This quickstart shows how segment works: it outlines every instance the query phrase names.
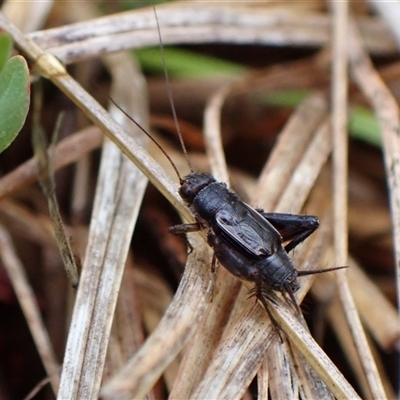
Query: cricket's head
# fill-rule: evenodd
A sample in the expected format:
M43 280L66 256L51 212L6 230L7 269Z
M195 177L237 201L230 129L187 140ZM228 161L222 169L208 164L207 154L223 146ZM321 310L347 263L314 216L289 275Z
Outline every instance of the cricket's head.
M179 190L179 193L182 198L187 204L191 205L194 199L199 192L206 187L217 180L209 173L191 173L184 177L181 181L181 186Z

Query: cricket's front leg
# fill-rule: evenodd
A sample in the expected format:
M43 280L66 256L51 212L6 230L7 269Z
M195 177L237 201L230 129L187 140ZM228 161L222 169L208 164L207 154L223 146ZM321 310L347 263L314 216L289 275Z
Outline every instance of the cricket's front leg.
M195 232L199 231L203 229L200 223L192 223L188 224L180 224L174 225L169 228L169 232L175 235L184 235L187 233Z
M198 223L182 224L178 224L170 227L169 230L170 233L176 235L181 236L185 241L189 249L189 254L193 251L193 247L189 241L186 235L187 233L200 231L202 228L201 224L197 222Z

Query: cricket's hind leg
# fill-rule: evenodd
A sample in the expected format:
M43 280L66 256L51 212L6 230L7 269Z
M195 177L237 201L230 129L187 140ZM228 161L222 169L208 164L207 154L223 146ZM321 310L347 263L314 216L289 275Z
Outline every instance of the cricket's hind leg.
M256 210L275 227L281 235L284 242L290 241L284 248L287 253L288 253L309 236L319 227L319 222L318 218L314 216L278 213L268 213L261 209Z

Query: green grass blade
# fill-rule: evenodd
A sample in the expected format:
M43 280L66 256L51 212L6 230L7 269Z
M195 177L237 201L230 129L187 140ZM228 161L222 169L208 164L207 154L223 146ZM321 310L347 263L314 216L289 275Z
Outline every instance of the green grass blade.
M4 66L11 55L11 51L13 46L13 42L11 37L10 35L6 33L2 33L1 35L0 33L0 72L4 67Z
M247 70L245 67L239 64L232 62L223 60L216 57L209 56L185 50L170 47L166 47L164 50L169 75L173 77L190 77L205 78L240 74ZM155 48L147 48L133 51L135 56L144 70L151 73L163 74L163 66L159 47Z

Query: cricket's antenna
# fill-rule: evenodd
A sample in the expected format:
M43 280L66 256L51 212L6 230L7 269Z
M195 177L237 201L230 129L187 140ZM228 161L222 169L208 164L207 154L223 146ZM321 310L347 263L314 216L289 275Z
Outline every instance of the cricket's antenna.
M183 152L191 172L194 172L191 164L189 159L185 144L183 139L178 120L173 99L171 87L167 70L163 44L162 39L160 26L155 6L153 8L157 24L157 28L159 37L160 47L160 52L162 60L165 80L168 97L172 112L175 124L176 130L178 134L181 146Z
M152 137L148 131L144 128L136 121L124 110L109 96L108 95L109 100L128 118L145 134L152 140L154 144L158 147L168 160L172 166L177 175L180 182L182 182L182 178L176 166L169 155L167 153L156 140Z

